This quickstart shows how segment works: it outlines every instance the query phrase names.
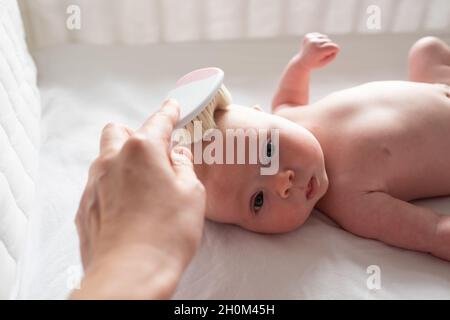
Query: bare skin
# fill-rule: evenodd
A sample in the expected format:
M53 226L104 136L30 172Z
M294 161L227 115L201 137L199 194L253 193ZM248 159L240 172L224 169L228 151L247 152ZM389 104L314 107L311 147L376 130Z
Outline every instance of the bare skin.
M74 290L71 295L71 299L168 299L172 295L181 276L198 247L202 232L204 219L205 193L204 188L193 172L192 155L187 148L176 147L169 153L170 136L179 116L179 106L173 101L169 100L136 131L117 124L107 125L102 132L99 155L90 168L88 181L82 197L76 218L77 228L80 240L80 251L85 274L79 290ZM169 194L172 201L166 201Z
M267 233L286 232L301 226L315 206L347 230L365 238L376 239L393 246L430 253L450 262L450 217L412 204L407 201L416 199L450 195L450 72L450 51L448 46L437 38L420 39L412 48L409 57L410 81L373 82L331 94L315 103L309 103L309 72L332 62L340 48L324 35L313 33L305 36L301 50L287 65L272 103L273 116L249 107L233 106L216 117L219 128L280 128L280 171L275 176L261 177L252 166L198 165L194 168L208 191L206 216L215 221L236 224L253 231ZM253 200L259 195L258 201Z
M413 205L407 202L415 199L450 195L450 86L450 50L443 42L435 38L421 39L411 50L409 64L411 81L422 81L434 84L396 81L375 82L334 93L311 105L291 106L284 103L292 103L293 99L289 91L283 91L283 77L274 108L274 112L309 129L320 141L326 161L326 169L330 183L326 195L315 205L347 230L360 236L379 240L394 246L431 253L446 260L450 260L450 216L442 215L432 210ZM300 83L300 89L308 84ZM294 64L287 69L299 67Z

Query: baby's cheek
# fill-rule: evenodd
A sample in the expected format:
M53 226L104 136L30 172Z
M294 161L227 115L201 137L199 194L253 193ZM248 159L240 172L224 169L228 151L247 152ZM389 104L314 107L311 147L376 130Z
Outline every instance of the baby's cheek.
M302 225L304 220L297 210L291 210L283 208L276 209L272 211L274 212L270 212L273 214L273 218L271 222L275 232L288 232L292 231L296 229Z
M215 197L211 196L209 199L207 195L207 203L205 215L207 219L217 222L222 223L228 223L230 219L229 215L227 213L229 210L224 209L226 205L224 201L219 197ZM207 193L208 195L208 191L207 189Z
M311 209L309 208L304 207L302 208L296 208L296 210L292 212L291 220L292 220L291 224L297 228L303 225L309 216L311 212Z

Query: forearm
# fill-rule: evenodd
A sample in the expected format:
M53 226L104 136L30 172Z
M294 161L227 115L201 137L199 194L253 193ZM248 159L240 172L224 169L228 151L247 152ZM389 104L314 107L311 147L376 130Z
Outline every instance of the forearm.
M301 105L305 105L309 103L309 91L310 69L304 65L300 56L296 55L291 60L283 73L276 93L272 102L272 110L275 110L279 106L284 104Z
M79 289L74 290L69 298L73 299L167 299L171 297L181 276L184 266L177 260L157 250L134 247L118 252L114 252L94 261L87 269Z

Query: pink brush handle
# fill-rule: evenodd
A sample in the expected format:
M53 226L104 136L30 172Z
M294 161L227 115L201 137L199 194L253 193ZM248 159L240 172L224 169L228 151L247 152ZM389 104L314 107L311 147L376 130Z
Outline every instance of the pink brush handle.
M218 69L214 68L202 68L204 69L199 69L187 74L181 78L176 82L175 88L185 85L190 83L208 78L218 74L220 72Z

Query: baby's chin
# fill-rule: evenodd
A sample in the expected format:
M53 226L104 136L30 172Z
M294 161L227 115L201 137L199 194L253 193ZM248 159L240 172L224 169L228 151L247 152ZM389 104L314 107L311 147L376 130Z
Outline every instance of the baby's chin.
M329 185L329 181L327 173L325 169L324 167L320 174L318 174L319 188L320 189L318 193L317 199L315 200L314 207L320 199L325 195L328 190Z
M312 211L312 208L310 211L306 211L299 213L296 219L286 222L286 220L272 221L267 225L258 225L252 226L238 225L243 229L259 233L268 234L282 234L291 232L295 231L303 226L308 219Z
M255 228L255 229L243 227L244 229L255 232L259 233L270 234L281 234L293 232L297 230L303 226L306 220L305 218L305 221L303 221L299 223L294 223L289 225L285 225L285 224L277 226L276 224L272 224L270 228L271 229L265 229Z

